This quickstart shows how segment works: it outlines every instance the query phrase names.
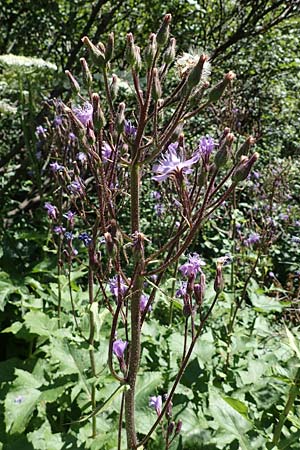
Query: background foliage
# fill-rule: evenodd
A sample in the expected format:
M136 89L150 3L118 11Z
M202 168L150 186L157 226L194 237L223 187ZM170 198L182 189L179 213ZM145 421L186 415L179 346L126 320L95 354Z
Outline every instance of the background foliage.
M172 13L172 33L176 36L179 53L193 47L208 52L212 58L214 83L230 68L239 75L231 96L232 104L222 103L194 122L199 133L206 134L208 120L219 128L230 126L238 137L255 134L261 159L257 172L237 194L239 207L231 203L205 227L196 245L197 251L210 261L227 251L237 256L233 268L228 271L225 295L201 340L174 399L174 415L183 420L183 433L176 446L186 449L238 449L265 448L272 438L274 423L283 411L299 367L298 329L299 309L299 244L291 238L299 236L299 95L299 45L297 32L300 21L298 1L194 1L134 2L44 0L15 2L3 0L0 15L0 55L26 56L30 59L0 57L0 150L1 198L0 318L3 344L1 348L1 415L0 441L3 449L115 448L117 428L116 424L119 396L112 396L115 386L109 375L100 381L97 402L104 410L97 417L99 433L97 440L91 441L88 422L78 423L80 417L89 413L88 395L89 387L84 341L72 333L72 327L58 330L54 312L57 301L56 261L43 206L52 188L46 169L47 154L41 151L35 131L37 125L53 119L48 99L61 96L66 102L71 93L63 70L68 69L80 77L79 57L85 56L80 37L87 34L95 42L105 39L113 29L116 36L115 70L120 76L125 75L123 57L127 32L133 31L138 45L146 42L150 32L155 31L164 13ZM143 366L148 368L141 376L138 394L139 432L145 433L155 419L148 408L148 397L155 392L161 393L176 371L176 360L181 357L179 313L172 328L168 327L168 296L162 293L144 337ZM297 449L300 431L299 403L297 399L287 418L279 448ZM79 267L72 275L71 288L83 321L86 313L86 273ZM106 368L108 321L104 313L99 314L97 358L100 372ZM236 322L232 339L228 342L228 325L232 317L232 303L246 284L245 302ZM264 236L262 246L246 248L242 243L254 230ZM61 282L67 305L65 314L71 314L68 280L62 275ZM275 222L273 235L269 237L266 225L266 205L271 205L268 216ZM153 203L150 199L144 207L149 218L153 217ZM162 448L158 434L151 448ZM163 292L169 293L172 280L167 280Z

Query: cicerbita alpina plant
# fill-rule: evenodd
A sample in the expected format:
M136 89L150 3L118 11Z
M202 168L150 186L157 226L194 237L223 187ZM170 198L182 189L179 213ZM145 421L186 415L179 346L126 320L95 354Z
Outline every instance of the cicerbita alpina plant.
M84 87L67 71L75 101L67 105L57 101L56 121L53 127L53 152L49 167L59 193L55 205L45 203L59 255L59 274L65 261L70 271L73 263L87 258L90 330L88 340L92 380L97 378L95 354L95 306L108 309L111 315L111 328L108 358L108 363L112 376L121 384L123 393L119 425L119 449L121 445L122 426L126 429L127 449L135 449L146 444L159 424L167 419L166 449L181 430L182 422L172 422L171 415L172 398L191 356L194 347L223 289L222 262L217 263L214 300L208 305L205 301L205 284L204 263L199 254L188 252L203 224L247 176L258 157L257 153L248 156L250 145L245 145L247 152L239 151L238 158L233 150L234 137L228 128L216 131L214 136L197 136L199 144L192 148L184 132L185 124L208 106L217 102L234 79L234 73L230 72L216 85L209 87L210 63L207 54L184 55L176 59L180 77L172 92L167 92L165 87L170 65L176 62L175 38L169 39L171 15L167 13L156 35L152 32L148 46L142 52L130 32L127 36L126 58L135 94L135 106L127 109L126 104L118 102L117 75L110 73L115 39L110 35L107 44L93 44L86 36L82 40L89 53L89 60L81 59ZM136 427L135 406L136 383L139 372L144 321L151 320L157 291L165 276L175 268L181 285L175 295L181 299L185 326L183 334L183 352L177 375L163 401L161 396L152 395L150 403L157 413L153 425L147 434L138 438ZM161 228L152 230L151 236L145 235L142 225L143 211L141 207L146 182L153 187L152 199L157 202L156 213L160 220L169 219L171 214L173 222L167 238L159 245ZM104 91L99 93L92 75L96 70L101 74ZM96 410L96 383L92 382L91 409ZM95 416L92 413L93 437L97 434ZM80 324L73 303L74 318L79 332ZM63 306L60 298L58 311L59 317ZM88 67L90 59L93 70Z

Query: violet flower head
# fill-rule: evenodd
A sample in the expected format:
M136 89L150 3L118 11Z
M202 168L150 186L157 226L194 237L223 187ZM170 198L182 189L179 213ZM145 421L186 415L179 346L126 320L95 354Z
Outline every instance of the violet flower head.
M62 234L67 230L64 227L60 226L55 226L53 229L53 231L54 233L60 235L58 234Z
M67 213L62 216L65 217L68 221L70 225L70 226L74 226L75 219L76 213L71 211L68 211Z
M65 239L68 241L72 241L74 237L73 233L68 231L67 230L64 234Z
M61 116L56 116L53 121L53 126L56 128L60 126L61 124L62 126L62 121L63 121Z
M164 211L164 205L160 203L159 203L154 206L154 208L155 212L158 217L161 217L163 215Z
M182 275L189 278L190 277L194 277L198 274L197 273L201 272L201 267L205 265L205 263L200 257L197 253L194 253L188 257L188 262L179 267L179 269Z
M124 129L125 132L128 137L135 138L137 132L137 128L132 125L130 121L125 120Z
M45 138L46 136L46 134L47 130L42 126L40 125L36 127L36 134L38 138Z
M182 281L181 280L180 285L179 289L176 291L175 295L177 298L184 297L187 293L187 281Z
M113 346L113 353L118 357L116 358L121 359L124 357L124 353L128 345L128 342L126 341L122 341L121 339L117 339L119 340L114 341Z
M71 142L74 142L76 139L76 137L74 133L72 132L69 133L69 138Z
M198 150L203 158L205 159L209 159L209 157L213 151L215 147L215 142L213 138L209 136L203 136L200 140Z
M50 163L49 166L51 170L54 173L58 173L56 172L62 171L64 170L64 166L59 164L58 162L52 162L54 163Z
M87 247L92 243L92 237L86 232L81 232L83 233L79 234L78 239L82 241L86 248Z
M88 123L92 123L93 115L93 107L89 102L85 102L83 106L81 107L75 107L74 106L73 111L78 120L85 126L87 126Z
M294 243L299 244L300 242L300 237L294 236L292 236L291 241Z
M152 191L151 193L151 197L155 200L160 200L162 195L161 194L159 191Z
M140 311L143 313L144 312L148 302L149 298L147 295L143 294L142 293L140 300ZM151 311L152 307L150 306L148 309L148 311Z
M149 402L149 406L152 408L154 408L158 416L160 415L162 408L162 396L158 395L160 396L154 396L150 397Z
M126 292L128 287L124 282L120 276L119 278L118 275L116 275L111 279L109 281L109 287L110 291L116 298L117 299L119 295L123 297L124 296ZM119 279L120 280L118 284L118 277ZM119 290L119 286L120 288L120 293ZM120 287L119 285L120 282Z
M15 397L14 402L16 404L20 404L24 401L24 397L21 395L17 395L19 396Z
M78 154L77 152L76 159L82 163L86 162L87 160L87 155L83 152L79 152Z
M47 211L47 213L49 218L55 220L57 217L57 208L55 206L48 202L46 202L44 206L44 207Z
M103 161L106 162L112 159L112 155L113 151L111 147L108 143L104 141L102 145L101 152Z
M153 166L153 172L158 175L153 176L152 179L159 182L165 181L168 177L175 176L182 176L188 174L192 172L191 166L196 163L200 159L198 154L193 155L189 160L184 160L182 156L177 153L178 146L178 142L169 145L168 149L162 157L158 165Z
M74 195L75 196L80 196L84 195L84 191L83 184L81 183L77 180L76 180L71 183L71 184L67 186L70 193Z
M261 238L259 234L254 232L255 233L251 233L248 237L244 242L244 243L246 246L250 246L259 242Z

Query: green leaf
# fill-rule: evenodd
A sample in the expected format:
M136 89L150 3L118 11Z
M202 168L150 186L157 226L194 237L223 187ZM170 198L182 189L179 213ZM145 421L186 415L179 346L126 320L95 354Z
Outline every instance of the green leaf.
M40 397L40 391L34 388L26 387L19 390L14 390L8 393L5 400L5 417L6 431L11 434L18 433L22 433L25 429L36 407Z
M227 431L232 437L232 442L234 439L238 439L242 450L251 450L250 442L246 434L252 427L251 423L244 416L234 408L225 400L219 394L217 390L211 388L209 398L209 409L211 414L215 421L221 429Z
M31 333L36 334L40 336L50 337L52 335L53 331L57 329L57 319L52 319L47 315L40 311L30 311L24 316L24 320L27 327Z
M39 450L47 450L51 449L60 450L64 445L63 441L58 433L53 434L49 422L46 420L41 427L32 432L27 434L28 441L32 443L34 449Z
M289 341L289 345L299 358L300 358L300 349L298 344L295 338L295 337L292 332L288 329L286 325L285 326L285 330Z

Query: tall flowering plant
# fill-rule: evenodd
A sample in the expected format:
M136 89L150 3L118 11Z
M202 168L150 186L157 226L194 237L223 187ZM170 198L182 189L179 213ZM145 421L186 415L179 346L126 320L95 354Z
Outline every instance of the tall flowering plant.
M215 296L210 305L205 302L205 284L204 263L197 253L191 253L190 248L203 224L231 194L237 185L245 180L258 157L257 153L248 154L255 140L250 136L239 148L234 148L234 137L229 128L215 131L215 136L198 136L199 144L193 147L183 133L190 119L198 116L204 109L217 102L235 77L233 72L227 73L221 81L211 87L209 81L210 70L209 57L205 54L176 56L176 40L169 37L171 16L167 13L157 33L150 34L149 43L142 53L132 34L128 33L125 58L131 75L135 106L127 108L124 102L119 102L118 77L110 74L114 48L114 35L110 35L106 44L93 44L88 37L83 37L94 71L100 72L102 89L99 95L86 58L81 59L84 83L83 89L71 73L67 72L76 101L67 105L57 100L50 168L57 185L54 204L47 202L45 208L52 224L58 251L58 269L59 275L65 262L70 269L80 256L78 244L85 248L88 260L89 330L88 342L92 378L97 379L95 352L95 305L108 310L111 316L111 327L108 355L108 366L112 375L120 385L122 396L119 426L119 449L121 445L122 427L126 429L127 449L135 449L147 443L157 426L166 420L165 437L167 449L180 432L182 423L172 422L172 398L191 356L194 347L215 305L224 285L222 269L228 258L218 259L214 284ZM151 396L149 405L155 409L157 417L148 433L141 437L137 436L135 406L136 384L140 366L143 326L155 304L157 291L166 276L175 266L182 285L175 295L182 299L182 312L185 322L183 334L183 354L177 375L165 396ZM173 223L163 244L157 238L161 230L152 230L152 236L145 235L142 224L143 212L141 205L144 193L143 184L152 182L154 199L158 201L155 210L160 217L171 210ZM97 383L92 383L91 398L93 437L97 433L95 416ZM179 76L170 93L165 86L169 70L175 64ZM58 308L58 321L62 327L63 299L59 295ZM74 302L71 303L77 328L80 333L80 323Z

